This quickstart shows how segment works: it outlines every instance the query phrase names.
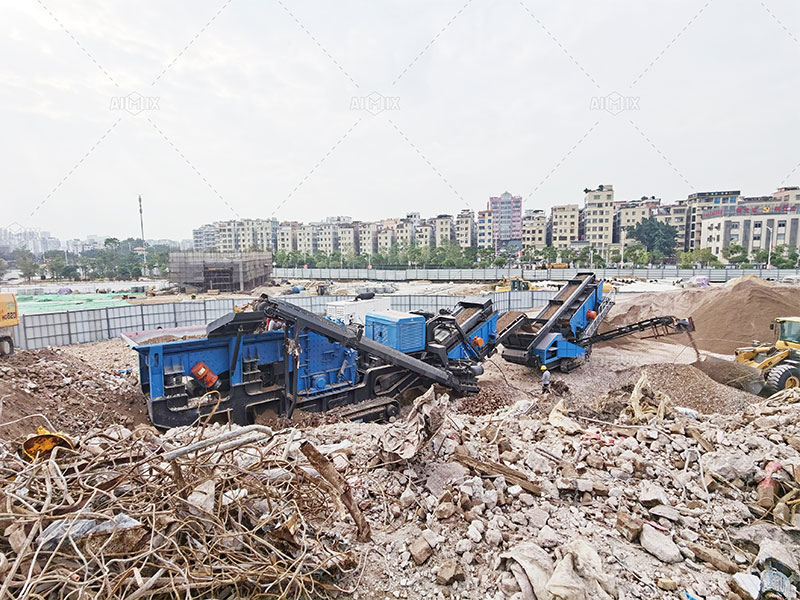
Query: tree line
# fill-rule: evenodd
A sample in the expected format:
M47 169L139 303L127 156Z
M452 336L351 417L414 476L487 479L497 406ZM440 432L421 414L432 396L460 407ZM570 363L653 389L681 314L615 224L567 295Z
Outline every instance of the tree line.
M0 277L13 265L19 270L22 278L28 281L35 279L70 280L128 280L140 278L145 272L144 255L134 249L143 247L142 239L130 238L123 240L107 237L102 248L88 250L78 253L56 250L47 251L38 257L26 249L15 250L12 254L10 262L0 258ZM147 270L149 274L164 275L167 271L169 247L160 245L147 247Z

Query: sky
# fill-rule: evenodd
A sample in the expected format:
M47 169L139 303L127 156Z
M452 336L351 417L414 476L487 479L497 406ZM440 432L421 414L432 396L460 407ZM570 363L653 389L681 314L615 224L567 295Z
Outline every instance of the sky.
M524 198L525 210L582 201L584 188L613 183L618 200L655 196L671 202L696 191L740 189L746 195L768 195L782 185L800 185L800 4L793 0L605 0L513 0L361 1L221 0L109 2L90 0L0 0L0 178L3 184L1 225L39 229L65 239L100 233L122 237L139 235L138 196L142 195L146 238L185 239L202 223L241 217L312 221L340 214L367 221L418 211L424 216L485 208L487 197L509 191Z

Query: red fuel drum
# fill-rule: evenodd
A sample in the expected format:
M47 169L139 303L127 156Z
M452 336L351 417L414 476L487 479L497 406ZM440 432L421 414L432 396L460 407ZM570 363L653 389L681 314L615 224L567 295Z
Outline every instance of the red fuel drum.
M218 376L202 362L199 362L193 366L190 373L202 384L208 389L211 389L218 382Z

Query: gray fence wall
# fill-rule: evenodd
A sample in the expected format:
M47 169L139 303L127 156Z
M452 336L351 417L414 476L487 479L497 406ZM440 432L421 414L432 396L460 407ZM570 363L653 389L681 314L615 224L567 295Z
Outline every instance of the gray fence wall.
M556 269L544 270L512 268L462 269L381 269L275 268L274 278L397 281L423 280L440 281L494 281L506 277L523 277L528 280L562 280L571 279L579 271L588 271L592 269ZM780 279L787 276L800 274L800 269L769 269L687 269L663 268L661 269L597 269L591 270L604 280L613 277L633 277L649 279L667 279L688 278L694 276L707 276L713 282L722 282L749 274L756 275L763 278Z
M246 304L249 300L218 299L214 300L138 305L119 307L22 315L20 325L14 328L15 343L18 348L29 349L89 342L118 337L123 331L202 325L233 311L234 307ZM423 310L434 312L444 308L452 308L457 302L469 298L464 296L389 295L394 310ZM510 310L522 310L545 304L556 292L523 291L489 294L500 313ZM323 314L329 302L354 299L354 296L338 296L287 296L282 298L318 314Z

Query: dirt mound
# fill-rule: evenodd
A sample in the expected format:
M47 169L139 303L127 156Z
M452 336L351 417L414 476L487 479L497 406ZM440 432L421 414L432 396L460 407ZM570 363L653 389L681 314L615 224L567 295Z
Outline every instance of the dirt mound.
M700 370L717 382L733 387L755 393L760 389L760 373L755 369L742 364L730 361L710 357L705 360L696 362L691 365Z
M705 351L730 355L737 347L750 344L753 339L771 340L774 334L768 327L775 317L798 315L797 288L792 286L776 284L756 278L747 277L731 281L724 286L638 294L629 298L620 298L612 310L608 324L614 327L657 316L668 315L679 317L692 317L696 327L694 338L699 348ZM687 336L679 335L663 339L673 343L688 344Z
M47 420L57 430L74 435L113 423L119 423L129 426L148 422L145 399L139 390L136 379L98 370L80 358L56 349L20 351L0 361L0 423L11 423L0 427L0 439L15 440L36 430L37 425L48 427ZM12 423L12 422L37 412L47 418L35 417Z

